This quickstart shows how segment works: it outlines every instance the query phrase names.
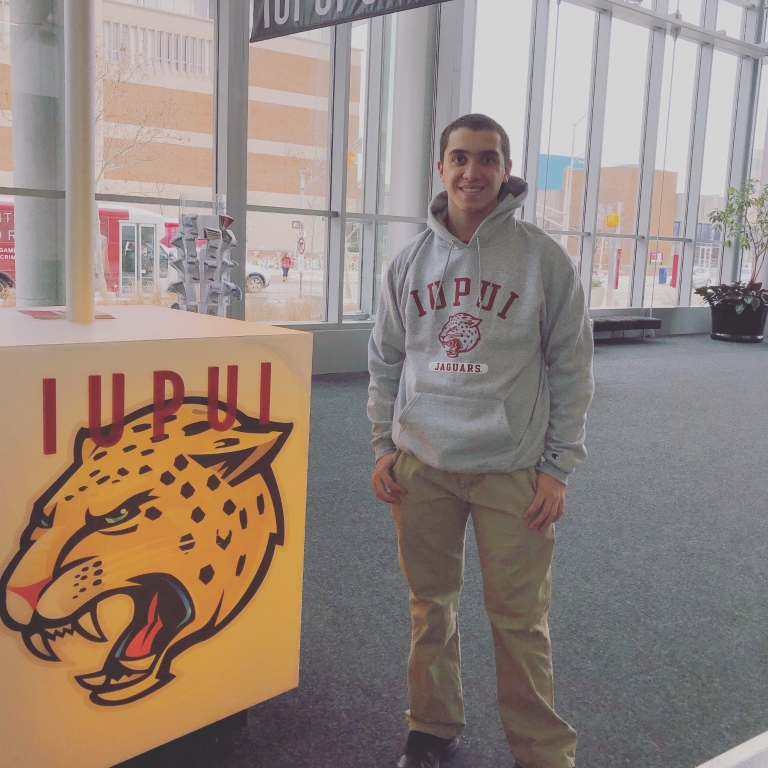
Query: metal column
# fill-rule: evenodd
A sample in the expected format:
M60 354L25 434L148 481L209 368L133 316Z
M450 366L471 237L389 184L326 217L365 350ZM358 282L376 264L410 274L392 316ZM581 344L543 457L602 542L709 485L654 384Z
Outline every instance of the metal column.
M714 48L708 44L701 44L698 51L692 113L692 128L688 162L687 181L687 195L682 236L686 241L683 245L678 301L678 306L690 306L693 269L699 209L699 200L702 178L709 96ZM715 25L717 5L717 0L704 0L702 11L702 25L712 30Z
M95 41L94 0L68 0L65 4L64 44L65 60L65 141L66 197L65 201L66 279L66 306L67 320L79 323L89 323L94 321L95 301L94 233L96 229L95 174L95 72L94 59Z
M328 219L326 286L327 308L327 322L341 324L343 315L343 285L346 223L347 167L351 50L351 23L346 23L334 27L332 54L332 82L331 86L332 100L330 155L328 164L330 184L330 209L339 212L339 216Z
M657 28L650 31L647 76L644 109L644 118L642 132L643 140L639 162L638 195L638 208L636 233L643 238L636 241L634 259L629 298L630 307L643 307L646 269L648 254L658 134L666 37L665 30Z
M247 135L248 113L250 0L219 0L217 4L216 23L217 69L215 75L214 162L214 194L226 197L226 212L235 220L232 228L238 244L233 254L238 266L232 270L232 280L243 290L243 301L232 299L228 316L241 320L245 318L245 284L247 192Z
M528 197L522 212L522 218L526 221L536 223L539 160L544 107L549 16L549 0L534 0L531 22L531 47L528 77L528 91L526 100L525 141L522 175L529 185Z
M744 55L737 61L736 90L734 102L734 115L729 157L729 166L728 187L741 188L743 181L749 177L758 91L760 60ZM724 248L722 262L721 281L729 283L739 279L741 259L739 245L735 242L730 246ZM754 6L744 11L743 39L749 42L759 42L758 13Z
M606 104L611 31L611 15L607 12L597 12L595 23L592 75L586 143L585 170L585 183L583 217L583 229L587 234L582 238L581 249L580 276L585 295L589 297L591 289L591 278L596 236L597 219L604 124Z

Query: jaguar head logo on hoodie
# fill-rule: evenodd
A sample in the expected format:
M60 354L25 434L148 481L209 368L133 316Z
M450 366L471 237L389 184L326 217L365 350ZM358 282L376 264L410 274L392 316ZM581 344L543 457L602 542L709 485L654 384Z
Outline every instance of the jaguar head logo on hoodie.
M482 319L477 318L466 312L461 312L451 315L439 334L439 339L449 358L456 358L459 354L470 351L476 347L481 339L479 328Z

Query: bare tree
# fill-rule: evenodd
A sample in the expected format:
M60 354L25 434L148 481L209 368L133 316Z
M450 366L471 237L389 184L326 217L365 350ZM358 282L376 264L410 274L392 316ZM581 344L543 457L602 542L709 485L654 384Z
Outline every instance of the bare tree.
M117 170L155 162L161 157L164 148L171 144L185 144L188 140L172 129L174 112L181 108L177 95L168 89L163 89L164 99L135 98L136 85L149 85L152 79L152 69L145 66L137 57L133 58L125 48L121 48L116 61L104 58L98 48L95 61L96 89L96 188L118 194L127 190L125 181L107 180L107 175ZM108 294L103 262L100 226L97 215L95 241L98 286L102 297L106 302ZM149 185L157 195L163 196L168 187L166 182L141 182L140 186Z

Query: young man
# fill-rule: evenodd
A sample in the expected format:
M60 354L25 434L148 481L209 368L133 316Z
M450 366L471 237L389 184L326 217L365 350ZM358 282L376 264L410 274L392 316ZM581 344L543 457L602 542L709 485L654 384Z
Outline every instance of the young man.
M465 527L471 515L478 545L486 608L491 624L495 649L499 711L510 747L519 768L573 768L577 733L554 712L550 639L547 622L555 522L563 515L567 478L586 456L583 444L586 412L592 396L592 339L580 280L568 255L538 227L514 219L527 195L527 183L511 175L509 140L501 125L483 115L466 115L448 126L441 136L439 171L446 188L430 204L428 229L408 243L388 266L369 350L369 409L376 460L372 481L376 497L390 504L398 535L400 564L411 591L412 642L408 664L408 741L397 768L439 768L456 750L465 721L462 697L457 609L463 579Z

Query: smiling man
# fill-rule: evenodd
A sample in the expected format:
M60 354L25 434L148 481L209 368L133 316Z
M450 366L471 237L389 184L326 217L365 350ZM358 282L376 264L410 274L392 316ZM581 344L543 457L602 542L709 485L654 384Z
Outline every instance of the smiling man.
M551 652L547 620L555 523L563 514L567 479L584 457L585 414L592 396L592 339L580 280L568 255L538 227L514 219L528 192L525 181L511 176L509 140L502 126L484 115L471 114L451 123L441 135L439 171L446 188L430 203L428 229L408 243L388 265L369 349L369 411L376 459L372 481L375 496L390 504L398 535L400 565L409 585L412 637L408 665L409 735L397 768L440 768L456 751L464 724L457 611L463 578L465 529L471 515L478 547L486 606L494 640L499 712L518 768L573 768L577 734L554 710Z

